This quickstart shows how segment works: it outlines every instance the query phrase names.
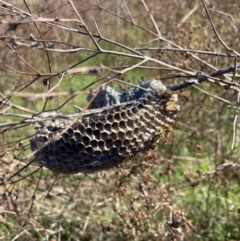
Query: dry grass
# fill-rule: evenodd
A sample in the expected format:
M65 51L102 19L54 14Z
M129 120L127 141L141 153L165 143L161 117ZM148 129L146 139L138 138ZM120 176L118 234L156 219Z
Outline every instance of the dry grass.
M202 240L240 240L240 212L239 178L240 172L239 153L239 128L237 106L238 92L230 87L237 86L239 75L237 71L196 86L192 86L178 91L181 110L175 128L175 132L165 142L159 143L152 153L139 156L115 169L87 175L81 174L56 176L51 171L39 167L37 162L22 170L20 169L30 160L29 138L34 134L34 124L19 122L27 116L46 110L55 109L63 113L72 113L77 110L72 105L86 106L85 98L90 86L94 88L112 79L110 85L120 89L129 89L128 83L135 84L154 77L160 77L166 86L174 85L201 72L205 73L231 65L238 61L240 48L239 43L240 3L232 0L223 1L213 0L207 5L215 26L225 45L221 44L214 31L201 1L146 1L149 13L144 6L143 1L105 1L100 7L100 1L72 1L84 23L80 21L69 1L51 1L43 4L38 1L7 1L15 7L9 7L0 0L1 9L0 42L1 49L0 66L1 72L0 93L10 101L11 106L0 105L0 123L9 123L18 122L15 126L1 128L0 150L1 176L3 181L10 179L0 186L2 197L0 211L0 239L5 240ZM19 15L20 9L38 18L39 14L45 19L34 22L24 14ZM70 67L78 63L77 67L88 67L97 71L92 72L82 68L76 75ZM152 59L139 66L134 66L143 60L141 56ZM15 176L9 179L17 170L21 171ZM27 21L18 26L19 21ZM227 81L232 81L227 87ZM160 37L156 25L160 31Z

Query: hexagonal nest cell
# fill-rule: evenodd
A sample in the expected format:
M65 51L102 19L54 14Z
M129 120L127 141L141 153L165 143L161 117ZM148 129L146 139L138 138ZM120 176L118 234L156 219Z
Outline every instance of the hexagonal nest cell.
M126 93L122 93L123 98L119 100L117 104L112 104L95 109L91 109L72 115L67 115L48 113L43 113L35 117L37 120L35 128L37 133L30 140L31 149L34 151L35 158L39 160L41 165L57 173L62 173L71 174L81 172L92 172L111 168L134 156L145 152L153 147L161 138L165 138L167 133L172 130L172 126L179 110L177 95L168 90L160 81L152 80L137 87L131 89ZM98 95L92 97L94 102L98 103ZM121 97L121 94L116 95Z

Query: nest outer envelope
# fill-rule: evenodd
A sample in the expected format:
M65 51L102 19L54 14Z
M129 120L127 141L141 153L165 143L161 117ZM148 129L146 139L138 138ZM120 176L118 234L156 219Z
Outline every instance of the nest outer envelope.
M31 151L35 151L35 157L40 161L41 165L57 173L73 174L80 172L92 172L107 169L114 167L136 155L143 153L154 147L159 140L165 138L167 134L172 130L172 126L179 110L177 95L169 90L158 80L150 80L139 85L124 92L118 92L109 86L105 86L96 94L92 92L87 97L88 101L92 100L90 103L89 109L73 115L67 115L45 112L35 117L39 119L35 126L36 134L30 140Z

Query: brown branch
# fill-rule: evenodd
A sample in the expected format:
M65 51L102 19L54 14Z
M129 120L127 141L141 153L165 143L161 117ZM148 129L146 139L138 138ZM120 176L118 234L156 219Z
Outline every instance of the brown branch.
M238 56L240 55L238 52L233 49L232 49L229 47L227 45L222 39L217 30L214 24L208 9L206 5L205 0L201 0L206 11L207 15L212 27L215 34L222 45L229 51L233 53Z

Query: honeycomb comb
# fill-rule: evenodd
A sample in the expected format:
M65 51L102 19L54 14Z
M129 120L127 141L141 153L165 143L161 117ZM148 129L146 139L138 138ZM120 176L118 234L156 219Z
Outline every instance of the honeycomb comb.
M57 173L73 174L80 172L89 172L98 171L114 167L136 155L146 152L156 144L160 139L164 139L168 133L172 130L172 126L179 110L179 106L177 102L177 95L168 90L160 81L155 80L151 80L124 93L117 94L119 104L109 105L105 101L101 102L108 106L95 109L91 109L72 115L55 114L46 112L39 115L36 118L40 119L35 126L36 134L30 140L30 146L36 158L40 161L41 165ZM91 95L88 99L94 98L91 104L95 107L98 102L98 96L102 96L100 92L100 95Z

